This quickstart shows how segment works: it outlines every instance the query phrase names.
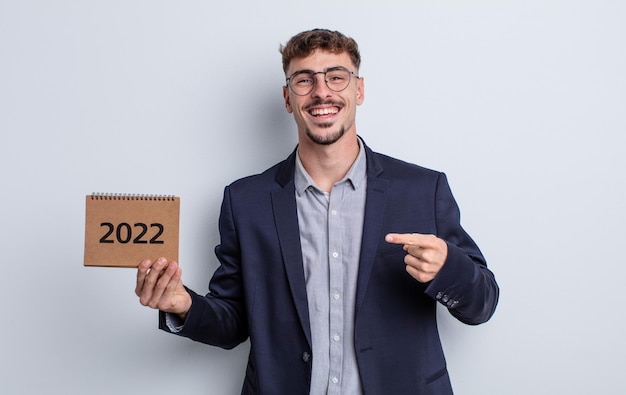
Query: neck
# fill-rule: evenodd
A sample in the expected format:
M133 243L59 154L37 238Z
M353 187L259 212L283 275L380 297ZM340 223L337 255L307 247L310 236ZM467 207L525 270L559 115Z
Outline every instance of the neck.
M343 179L358 156L359 150L359 145L356 134L344 136L335 143L328 145L320 145L309 140L299 142L298 152L304 168L316 184L326 192L330 192L334 184Z

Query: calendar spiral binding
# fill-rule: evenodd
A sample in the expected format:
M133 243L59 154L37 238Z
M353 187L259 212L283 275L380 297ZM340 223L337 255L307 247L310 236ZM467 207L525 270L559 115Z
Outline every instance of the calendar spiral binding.
M174 195L144 194L118 193L111 193L94 192L90 196L92 200L130 200L153 201L174 201L177 197Z

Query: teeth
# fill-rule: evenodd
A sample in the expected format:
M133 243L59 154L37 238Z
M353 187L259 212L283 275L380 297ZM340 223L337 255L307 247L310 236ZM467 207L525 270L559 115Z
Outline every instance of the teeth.
M332 107L328 108L322 108L312 109L310 112L311 115L315 116L332 114L336 114L339 110L335 107Z

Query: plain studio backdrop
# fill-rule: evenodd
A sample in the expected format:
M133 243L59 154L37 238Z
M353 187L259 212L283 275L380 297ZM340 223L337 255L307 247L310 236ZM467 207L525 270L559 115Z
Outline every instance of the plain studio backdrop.
M626 197L624 143L626 125L626 3L618 0L445 1L330 1L304 2L271 0L267 2L0 0L0 92L1 168L2 317L0 344L0 393L9 394L238 394L242 382L249 344L227 352L158 331L156 312L141 306L134 294L135 269L83 268L84 197L91 192L176 194L181 197L181 263L186 284L203 294L217 263L212 250L218 242L217 218L224 186L237 178L261 171L287 156L296 144L295 124L284 108L281 90L284 83L278 46L299 31L320 27L340 30L360 42L363 60L360 73L365 79L365 101L356 115L358 132L374 150L445 172L461 208L463 224L482 249L502 288L500 307L491 321L478 327L463 326L440 309L440 329L455 392L461 394L619 394L626 388L626 353L624 307Z

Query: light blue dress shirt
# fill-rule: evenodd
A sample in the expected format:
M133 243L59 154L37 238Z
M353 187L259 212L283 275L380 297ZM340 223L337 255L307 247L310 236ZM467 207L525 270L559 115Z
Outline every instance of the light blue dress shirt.
M297 155L295 177L296 199L310 321L312 341L312 364L311 395L358 394L362 392L354 345L354 322L356 290L366 194L366 163L364 145L359 141L360 153L345 177L334 185L330 193L326 193L318 187L307 173Z

